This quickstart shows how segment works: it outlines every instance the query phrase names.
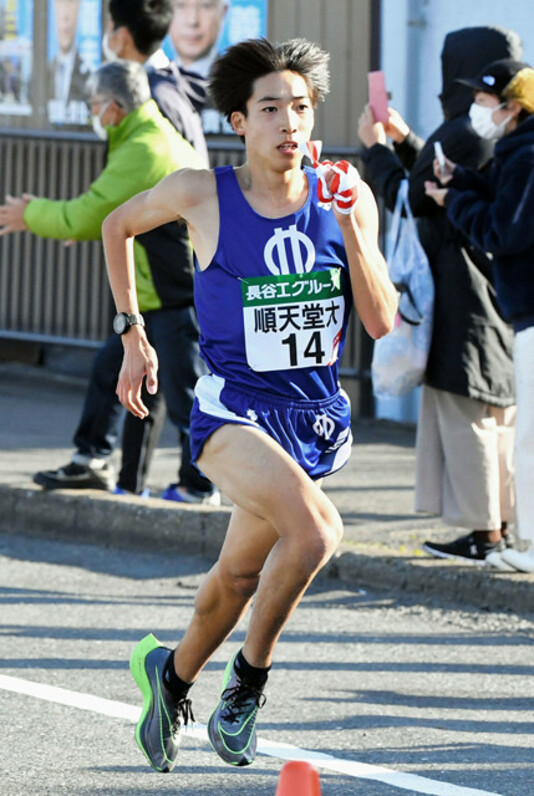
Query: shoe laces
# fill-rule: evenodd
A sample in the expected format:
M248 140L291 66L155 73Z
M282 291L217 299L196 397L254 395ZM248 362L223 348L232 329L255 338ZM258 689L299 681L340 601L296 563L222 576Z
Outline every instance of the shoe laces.
M262 690L251 685L238 684L232 688L225 690L222 695L222 699L227 703L225 706L225 720L231 723L237 723L244 711L250 709L250 702L253 701L257 709L262 708L266 701L266 697Z
M178 732L182 726L187 726L190 722L194 723L195 720L192 708L192 700L187 698L181 698L176 704L176 710L173 717L172 724L172 728L173 732Z

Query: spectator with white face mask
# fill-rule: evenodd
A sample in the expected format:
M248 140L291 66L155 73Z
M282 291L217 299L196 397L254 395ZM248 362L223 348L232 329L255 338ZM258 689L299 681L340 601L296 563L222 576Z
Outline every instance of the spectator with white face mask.
M431 555L484 565L487 555L515 543L507 528L514 519L513 446L515 408L512 330L499 313L490 259L481 247L475 247L451 225L446 213L425 194L425 183L433 177L434 142L440 142L444 153L463 165L477 169L484 168L492 156L494 142L478 137L470 124L471 91L459 81L478 71L490 58L521 57L520 39L513 31L491 27L475 27L452 31L446 36L442 52L442 90L440 95L444 119L425 142L418 138L396 111L390 108L386 125L375 122L369 107L361 114L359 136L368 149L365 154L366 176L374 190L384 197L386 205L392 210L400 183L409 170L409 201L418 225L419 237L427 255L435 283L434 321L429 356L423 382L417 432L415 510L441 516L448 525L469 530L451 541L429 538L422 548ZM393 150L386 145L386 135L393 139Z
M473 244L492 254L498 299L505 318L512 323L515 331L514 358L517 399L516 433L514 450L517 518L520 535L529 547L523 551L508 549L488 555L487 562L501 569L513 569L529 573L534 572L534 251L534 185L532 177L534 170L534 69L525 64L508 58L490 63L474 78L461 81L474 92L470 115L474 130L483 138L497 141L491 171L487 177L463 168L447 159L445 176L440 176L441 187L429 180L425 193L446 208L448 218Z

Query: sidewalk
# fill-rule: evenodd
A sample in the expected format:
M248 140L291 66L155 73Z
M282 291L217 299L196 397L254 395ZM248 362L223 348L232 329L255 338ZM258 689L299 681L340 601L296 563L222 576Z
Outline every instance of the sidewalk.
M231 508L227 499L221 508L179 506L155 497L148 499L118 497L99 491L44 492L32 483L32 476L38 469L53 469L68 462L72 453L72 436L78 420L85 390L85 381L57 376L44 369L19 363L0 363L0 532L44 535L58 539L106 544L113 548L129 546L162 551L200 553L214 558L221 544ZM339 553L325 571L354 587L365 586L393 591L402 590L423 593L491 609L525 613L534 611L534 575L490 572L481 567L433 559L420 551L424 539L453 539L460 531L443 526L438 519L413 514L413 490L415 461L413 428L381 421L357 422L352 457L343 470L324 481L325 489L343 515L346 537ZM172 426L166 423L149 480L151 495L158 495L176 476L179 452Z

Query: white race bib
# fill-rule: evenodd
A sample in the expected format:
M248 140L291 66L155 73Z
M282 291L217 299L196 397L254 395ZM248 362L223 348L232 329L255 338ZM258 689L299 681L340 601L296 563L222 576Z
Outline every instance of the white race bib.
M255 371L271 371L319 367L332 365L337 359L342 330L345 307L344 297L341 285L341 271L338 267L321 271L313 271L303 274L288 274L242 279L242 297L247 363Z

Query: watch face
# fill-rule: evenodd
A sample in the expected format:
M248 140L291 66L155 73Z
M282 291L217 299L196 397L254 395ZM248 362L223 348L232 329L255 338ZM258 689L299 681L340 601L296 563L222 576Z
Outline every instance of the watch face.
M119 313L121 314L116 315L113 322L113 328L116 334L122 335L128 327L128 321L126 315L123 313Z

